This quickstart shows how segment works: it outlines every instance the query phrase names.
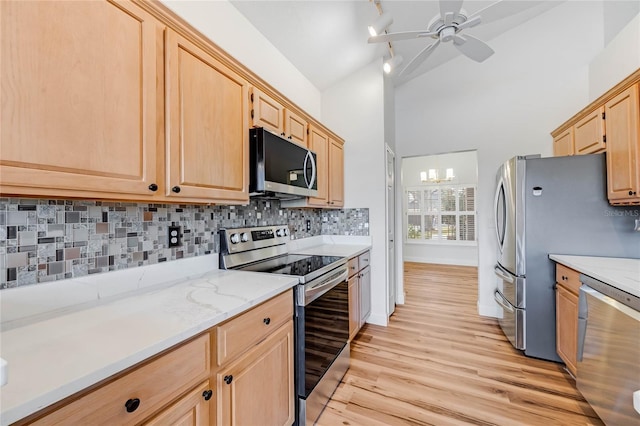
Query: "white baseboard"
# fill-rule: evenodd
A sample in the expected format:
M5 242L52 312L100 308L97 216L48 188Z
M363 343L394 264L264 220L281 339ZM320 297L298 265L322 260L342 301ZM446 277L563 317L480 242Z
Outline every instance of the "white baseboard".
M479 315L487 317L500 318L502 317L502 309L496 304L486 305L482 305L478 302L477 306Z
M402 305L405 304L405 297L404 293L403 293L396 296L396 304Z
M385 328L388 324L388 319L386 315L382 315L374 314L372 313L368 318L365 323L375 324L373 325L385 326Z
M403 259L404 261L421 263L446 264L445 265L471 266L478 267L477 260L468 260L440 258L435 259L431 258L416 257L404 256Z

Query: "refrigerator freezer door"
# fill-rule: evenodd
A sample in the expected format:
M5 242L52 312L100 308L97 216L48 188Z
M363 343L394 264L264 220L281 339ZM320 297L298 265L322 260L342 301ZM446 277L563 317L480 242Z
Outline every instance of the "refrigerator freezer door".
M510 304L502 294L497 289L494 293L494 300L502 307L503 313L502 318L499 318L499 323L505 335L511 343L516 349L524 350L526 347L525 335L524 331L526 318L524 309L517 308Z
M496 235L498 243L498 261L503 268L517 276L524 275L524 235L523 231L524 217L522 213L523 203L521 199L522 192L519 188L523 185L525 164L524 160L514 157L499 168L496 178L496 192L494 202Z
M497 287L499 292L508 300L511 305L518 308L525 308L525 291L526 279L523 277L519 277L512 274L499 264L496 264L494 268L495 275L499 278Z

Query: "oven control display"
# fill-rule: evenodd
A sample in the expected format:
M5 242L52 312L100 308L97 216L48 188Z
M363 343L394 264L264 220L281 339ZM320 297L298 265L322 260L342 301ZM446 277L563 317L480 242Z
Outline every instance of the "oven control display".
M268 230L251 231L253 240L255 241L259 241L263 240L272 239L274 238L274 234L273 230L270 229Z

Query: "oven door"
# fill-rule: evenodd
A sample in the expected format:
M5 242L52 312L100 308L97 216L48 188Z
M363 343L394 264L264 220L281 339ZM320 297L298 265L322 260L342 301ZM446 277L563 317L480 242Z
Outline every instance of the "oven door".
M298 374L296 388L299 397L307 398L320 381L327 370L343 349L348 341L349 332L348 269L346 265L298 288L299 292L296 309L298 330L296 332L297 341L296 345L298 366Z

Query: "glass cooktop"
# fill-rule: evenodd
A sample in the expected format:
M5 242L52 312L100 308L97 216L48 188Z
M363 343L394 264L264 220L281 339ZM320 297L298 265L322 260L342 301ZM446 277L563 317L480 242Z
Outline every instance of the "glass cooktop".
M281 274L302 277L306 277L325 268L331 268L332 265L338 266L346 258L335 256L303 255L293 254L288 254L278 257L269 259L240 268L238 270L246 271L263 272Z

